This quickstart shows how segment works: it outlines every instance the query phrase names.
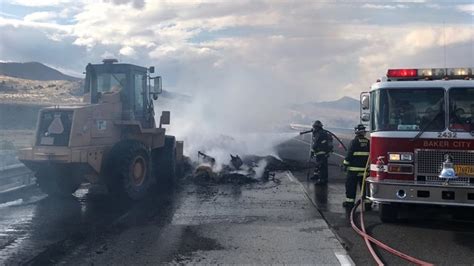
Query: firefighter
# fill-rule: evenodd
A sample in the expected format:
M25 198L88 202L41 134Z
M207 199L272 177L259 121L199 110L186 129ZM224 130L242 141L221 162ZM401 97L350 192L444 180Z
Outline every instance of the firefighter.
M346 198L343 203L343 207L350 208L354 206L357 189L357 185L361 186L364 173L367 162L369 156L370 146L370 141L365 137L366 129L364 125L360 124L355 127L355 138L351 142L344 161L344 169L347 173L347 177L345 185L346 189ZM370 207L369 202L365 202L367 207Z
M327 184L328 180L328 158L331 151L332 153L332 137L327 131L323 129L323 125L320 120L316 120L312 126L312 146L311 157L316 159L316 163L317 167L312 178L316 180L315 183L317 185L323 185Z

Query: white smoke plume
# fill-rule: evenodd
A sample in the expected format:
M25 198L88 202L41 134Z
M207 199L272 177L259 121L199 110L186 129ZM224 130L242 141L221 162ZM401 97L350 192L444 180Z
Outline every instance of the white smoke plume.
M215 158L217 170L224 164L228 164L230 160L230 154L242 156L249 155L265 156L270 155L277 157L275 146L297 135L297 132L289 131L288 113L282 105L275 105L269 98L257 93L249 93L249 90L242 90L238 96L233 89L222 88L220 93L212 93L205 91L193 97L191 102L185 103L181 101L165 100L159 100L156 104L157 121L161 110L171 110L171 125L167 127L167 134L173 135L185 142L185 155L189 156L193 161L198 161L197 152L201 151Z
M255 177L257 178L261 178L263 175L268 164L268 161L264 159L258 162L258 166L254 168L255 173Z

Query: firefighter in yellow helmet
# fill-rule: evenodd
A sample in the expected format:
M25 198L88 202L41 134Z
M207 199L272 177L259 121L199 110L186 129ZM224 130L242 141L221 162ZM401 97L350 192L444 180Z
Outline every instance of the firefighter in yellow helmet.
M361 186L363 177L365 170L366 164L369 156L370 146L370 141L365 137L366 129L364 125L360 124L355 127L355 138L351 142L348 149L347 154L343 163L344 164L344 168L347 172L347 177L345 185L346 189L346 198L343 203L343 207L352 208L354 205L357 189L357 185Z

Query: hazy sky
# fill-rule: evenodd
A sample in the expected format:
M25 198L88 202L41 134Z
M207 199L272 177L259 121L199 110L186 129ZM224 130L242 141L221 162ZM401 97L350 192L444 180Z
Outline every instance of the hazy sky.
M345 95L356 97L390 67L447 67L474 65L474 0L460 1L282 1L276 0L240 1L88 0L0 0L0 61L38 61L79 76L88 62L98 62L105 57L115 57L122 61L148 66L153 64L164 78L164 87L171 90L193 94L208 90L225 95L228 87L234 95L241 90L253 97L263 97L272 102L296 102L334 99Z

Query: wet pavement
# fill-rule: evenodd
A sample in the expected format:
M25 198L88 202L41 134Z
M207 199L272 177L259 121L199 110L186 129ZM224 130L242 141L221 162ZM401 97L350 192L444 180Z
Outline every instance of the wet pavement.
M33 263L42 256L51 252L55 253L57 250L52 251L57 245L64 249L69 246L73 246L99 231L108 226L110 222L126 210L126 206L122 205L118 207L105 198L98 201L92 201L86 196L87 188L79 189L76 193L76 197L61 199L50 198L43 194L38 188L34 187L26 191L22 191L17 199L4 202L0 204L0 263L10 265Z
M135 203L115 202L109 198L87 194L88 188L84 187L77 191L74 197L60 200L47 197L37 189L26 192L19 199L0 204L0 258L1 264L13 265L22 264L39 265L52 264L97 265L176 263L255 263L340 264L339 260L348 261L345 250L314 206L305 195L301 185L289 172L278 172L275 177L276 181L260 182L243 185L229 184L205 184L184 180L175 188L163 188L143 201Z
M177 187L163 187L146 199L136 203L118 202L110 198L88 193L88 187L84 186L75 193L75 197L60 200L47 197L36 188L21 192L15 197L0 199L0 265L28 264L33 265L64 264L85 265L135 265L165 263L225 263L229 264L258 263L330 264L335 265L350 261L346 255L346 251L357 265L375 265L362 240L350 227L347 211L340 206L344 195L344 173L340 170L341 156L333 155L330 159L330 184L326 187L316 187L306 180L307 171L278 172L276 176L277 182L272 181L247 184L206 184L182 180ZM376 210L365 213L367 231L391 246L418 258L438 264L472 264L474 260L474 221L460 219L444 208L426 209L420 210L407 210L402 221L397 224L382 224L379 220ZM307 160L308 148L304 139L288 141L279 147L281 157L301 162ZM383 251L376 249L386 263L390 265L408 264L400 259ZM472 209L462 209L461 214L472 213Z
M382 224L379 219L377 207L364 214L367 232L383 242L409 255L439 265L474 265L474 221L473 217L474 213L472 208L453 209L449 208L423 206L422 208L405 208L401 214L402 220L396 224ZM361 237L354 232L350 224L348 211L342 207L342 201L346 195L344 186L345 176L340 167L343 159L337 155L332 155L329 161L329 185L320 187L316 186L306 180L307 171L293 171L294 176L303 184L306 192L310 197L332 229L337 235L343 245L347 249L350 256L357 265L376 265L368 251ZM298 140L293 140L286 144L292 150L286 149L283 155L293 157L303 157L308 153L302 152L308 148L307 144ZM389 265L407 265L407 262L378 248L374 248L385 263ZM344 154L343 150L337 149L338 154ZM460 219L459 214L470 217ZM293 153L299 151L299 155Z
M346 252L315 208L305 196L299 183L286 172L281 172L275 177L282 181L278 183L270 182L241 185L223 185L186 183L175 193L173 207L165 216L154 216L144 221L138 226L134 226L96 243L86 243L72 251L70 255L62 259L60 263L85 265L94 264L133 264L137 265L162 263L209 264L221 263L234 264L250 263L271 264L340 264L336 254L343 257Z

